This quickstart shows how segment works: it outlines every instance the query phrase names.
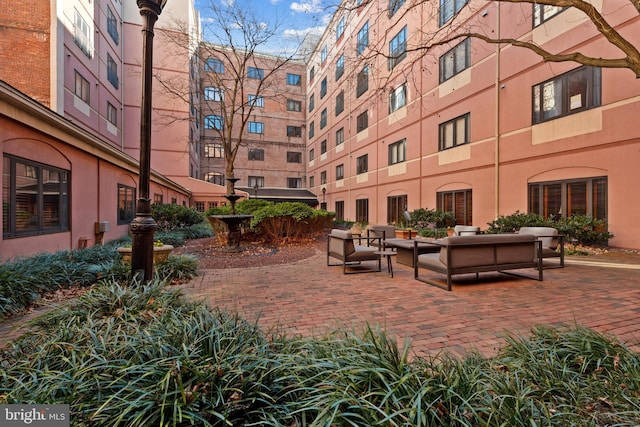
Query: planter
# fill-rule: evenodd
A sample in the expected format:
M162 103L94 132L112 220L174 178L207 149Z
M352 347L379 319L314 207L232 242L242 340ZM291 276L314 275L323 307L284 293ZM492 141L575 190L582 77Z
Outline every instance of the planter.
M415 230L406 229L397 229L395 230L396 238L410 239L417 234L413 231Z
M154 263L159 263L167 261L168 258L174 248L172 245L165 245L161 246L154 246L153 251L153 257ZM132 251L132 247L118 247L117 250L120 256L122 261L127 264L131 264Z

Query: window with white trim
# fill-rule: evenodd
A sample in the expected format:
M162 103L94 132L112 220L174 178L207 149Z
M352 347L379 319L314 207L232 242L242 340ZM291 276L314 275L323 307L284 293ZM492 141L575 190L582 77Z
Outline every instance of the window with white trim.
M249 121L247 124L248 133L257 134L263 134L264 132L264 123L262 122Z
M215 87L205 87L204 90L204 95L205 101L209 101L220 102L224 101L224 90L223 88Z
M389 114L405 106L406 105L407 89L407 85L408 84L404 83L399 86L389 93Z

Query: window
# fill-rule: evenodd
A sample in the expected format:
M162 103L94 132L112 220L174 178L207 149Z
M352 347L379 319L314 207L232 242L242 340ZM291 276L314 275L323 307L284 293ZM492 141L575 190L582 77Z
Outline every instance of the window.
M396 65L400 63L406 56L407 42L407 27L405 26L399 32L389 43L389 57L388 64L389 70L393 69Z
M336 146L341 145L343 142L344 144L344 128L340 128L340 129L336 131Z
M88 104L90 101L90 86L88 81L77 71L75 71L75 92L74 90L75 95L83 101Z
M313 148L309 150L309 159L310 161L314 160L315 156L315 151Z
M248 160L263 161L264 161L264 149L260 149L250 148L248 151Z
M565 8L558 6L547 5L535 3L533 5L533 26L536 27L542 24L565 9Z
M74 9L74 40L76 44L87 57L92 58L92 54L91 31L87 23L78 11L79 10Z
M533 87L533 124L539 123L556 118L579 112L599 106L601 102L601 74L599 68L591 67L581 67Z
M368 127L368 111L364 111L364 112L357 116L357 132L360 132Z
M387 197L387 224L401 224L405 222L404 217L404 212L407 211L408 202L407 201L407 195L401 195L397 196L391 196Z
M309 112L311 112L314 108L315 101L315 97L314 94L311 94L309 98Z
M290 137L301 137L302 135L302 128L299 126L287 126L287 136Z
M536 183L530 183L528 187L528 197L529 213L536 213L546 218L553 217L557 219L561 217L570 217L574 215L588 215L598 219L607 219L607 177L594 177L589 178L560 181Z
M336 166L336 180L340 180L344 179L344 164L341 164Z
M118 215L117 224L125 224L129 223L134 219L135 215L135 204L136 190L135 188L120 184L118 184Z
M326 171L322 171L320 174L320 185L323 185L327 183L327 175Z
M4 156L3 162L3 234L5 238L26 235L43 234L69 231L70 208L69 195L69 171L10 156Z
M107 121L116 126L118 122L117 117L117 111L116 107L109 102L107 102Z
M406 161L406 138L396 142L389 145L388 150L388 164L391 165L402 162Z
M286 75L286 83L289 85L301 86L301 75L288 73Z
M314 122L312 121L309 126L309 138L313 138L315 133L314 126Z
M356 86L356 97L359 97L368 90L368 66L366 66L358 73L357 77Z
M368 171L368 155L364 154L366 155L361 156L356 159L356 173L358 174L367 173Z
M440 0L439 15L439 25L442 26L456 15L466 4L469 0Z
M341 91L336 97L335 114L336 116L340 114L340 113L344 111L344 91Z
M446 192L438 192L436 195L436 210L448 212L452 212L455 218L455 224L460 225L472 225L472 190L469 189Z
M343 15L339 21L336 27L336 40L340 39L344 33L346 21L346 19Z
M301 178L293 177L288 177L287 180L287 188L302 188L302 180Z
M286 105L287 111L301 112L301 110L302 102L296 100L288 99Z
M204 67L205 71L210 72L214 72L218 74L224 74L225 69L224 64L222 61L216 58L208 58L205 63Z
M199 212L204 212L205 210L205 202L200 201L196 201L195 204L195 210Z
M117 71L117 65L116 63L111 56L107 53L107 79L114 87L114 88L118 89L119 85L119 81Z
M324 45L321 51L321 64L324 64L327 58L328 51L326 45Z
M322 79L320 87L320 99L323 99L327 92L327 79L326 77Z
M223 158L224 150L223 146L224 145L215 143L213 144L205 144L204 148L205 152L205 157L210 158Z
M320 120L320 129L323 129L327 124L327 109L325 108L321 111Z
M163 195L158 193L154 193L153 202L155 204L163 204Z
M336 201L335 204L335 220L338 221L344 221L344 201Z
M249 106L258 107L264 107L264 97L250 94L248 96L248 104Z
M312 82L315 76L315 66L312 66L309 72L309 81Z
M247 77L251 79L255 79L262 80L264 77L264 70L259 68L253 67L248 67L247 73Z
M302 154L303 153L299 152L288 151L287 154L287 162L290 163L302 163Z
M255 186L262 188L264 187L264 177L262 176L249 176L248 179L248 186L251 187L257 187Z
M264 123L262 122L257 122L249 121L247 125L248 127L248 132L250 133L259 134L263 134L264 132Z
M403 5L405 2L405 0L389 0L389 17L393 16Z
M207 129L222 130L224 125L224 121L222 117L221 116L213 115L207 115L209 116L205 116L204 123L204 128Z
M439 60L439 81L442 83L469 67L471 62L470 51L470 39L468 38L441 56Z
M119 43L118 20L113 12L110 7L107 6L107 27L108 33L117 46Z
M205 87L204 90L204 95L205 101L211 101L220 102L224 101L224 89L216 87Z
M336 63L335 77L336 81L344 74L344 54L341 54Z
M368 26L368 20L358 32L357 37L357 43L356 47L357 53L358 56L362 54L365 48L368 46L369 42L368 33L369 35Z
M405 106L406 104L406 96L407 88L406 83L404 83L391 92L389 96L389 114Z
M320 144L320 153L323 154L327 152L327 140L322 140Z
M369 212L368 205L368 199L356 199L356 221L359 222L367 222L369 221L368 210Z
M315 186L315 178L314 176L310 176L309 179L309 187L311 188Z
M468 113L464 115L439 125L439 150L442 151L457 146L465 144L469 142L469 122L470 114Z

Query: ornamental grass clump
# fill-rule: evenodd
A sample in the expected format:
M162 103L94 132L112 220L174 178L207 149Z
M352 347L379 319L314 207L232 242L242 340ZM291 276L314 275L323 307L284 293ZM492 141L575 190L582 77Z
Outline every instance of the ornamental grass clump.
M277 328L266 332L236 316L184 299L177 290L158 280L145 284L135 282L126 286L106 279L88 293L37 321L36 328L0 354L0 403L69 403L74 426L312 426L635 426L640 418L640 356L614 339L582 327L564 330L541 326L534 328L529 336L509 336L495 357L487 358L473 351L462 358L445 352L425 357L414 355L408 342L401 346L384 331L368 326L362 333L340 330L314 338L283 335Z

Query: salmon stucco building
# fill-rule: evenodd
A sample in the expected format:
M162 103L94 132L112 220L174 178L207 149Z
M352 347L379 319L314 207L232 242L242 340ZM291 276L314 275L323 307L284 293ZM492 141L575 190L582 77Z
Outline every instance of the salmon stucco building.
M460 30L532 42L552 52L580 51L598 57L617 57L622 54L599 34L590 20L577 9L546 6L541 4L451 0L415 3L402 0L358 1L356 7L341 7L337 11L308 63L307 90L308 172L312 192L326 191L328 209L337 211L337 218L383 224L400 222L404 209L428 208L455 212L456 223L484 227L500 215L528 212L551 216L589 215L607 220L613 247L640 248L640 198L634 196L640 179L640 129L634 124L640 108L640 82L630 69L585 66L572 62L545 62L531 51L508 44L490 44L473 37L460 37L422 53L418 48ZM593 0L593 4L627 40L640 40L640 23L637 12L629 2Z

